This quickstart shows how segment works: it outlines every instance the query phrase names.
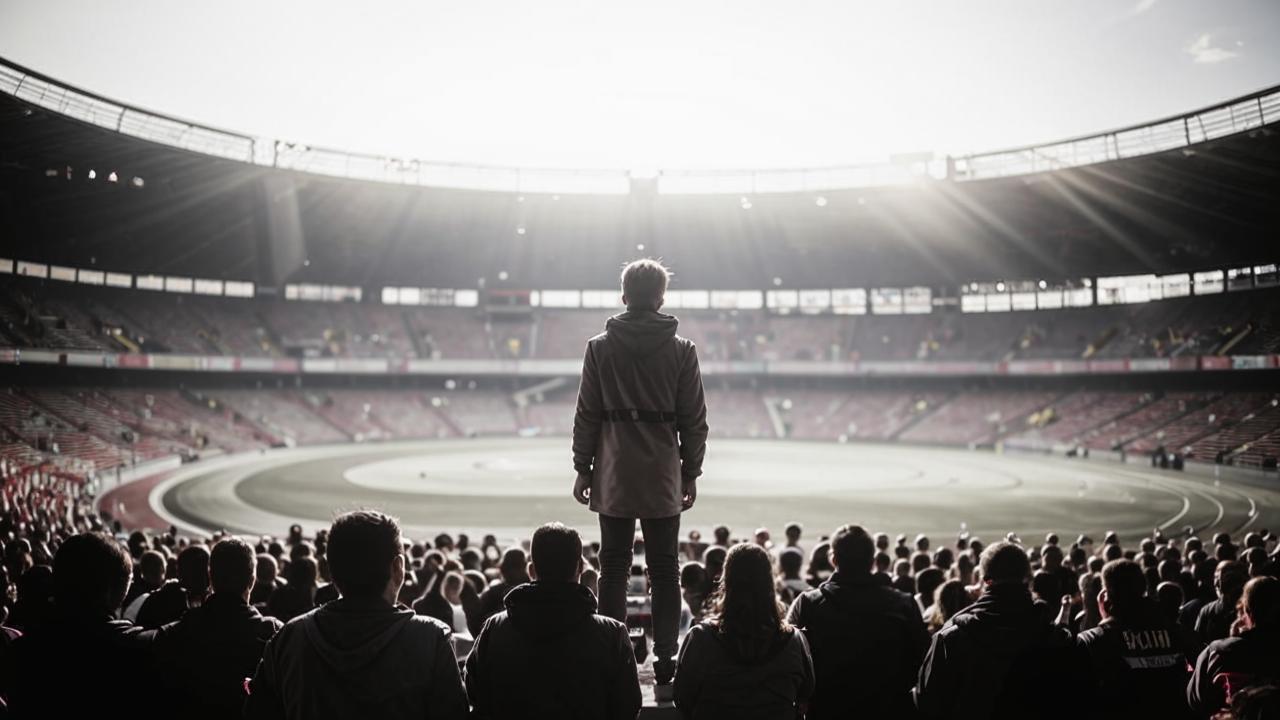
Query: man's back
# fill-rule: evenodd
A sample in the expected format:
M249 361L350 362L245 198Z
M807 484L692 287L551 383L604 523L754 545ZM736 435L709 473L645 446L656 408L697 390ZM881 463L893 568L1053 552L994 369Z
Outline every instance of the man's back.
M16 639L7 652L6 667L0 667L0 693L7 694L12 718L65 718L101 716L129 696L140 677L147 677L151 667L150 650L155 634L126 621L104 618L98 621L61 617ZM150 709L144 707L140 717L150 717Z
M393 607L382 598L360 599L341 598L291 621L269 642L254 679L245 712L245 718L287 718L291 720L356 717L453 719L467 717L467 706L450 641L450 630L439 621L414 614L412 610Z
M245 702L244 679L252 676L267 643L283 625L274 618L262 616L258 610L237 598L214 594L203 606L188 611L181 620L161 628L156 643L156 654L162 666L176 706L184 717L222 718L238 716Z
M654 311L628 311L608 320L606 331L588 341L574 427L573 451L576 469L592 474L590 509L604 515L623 518L665 518L679 515L682 509L682 478L695 479L701 471L707 433L705 401L694 343L676 335L677 319Z
M589 591L573 583L531 583L514 588L506 598L507 610L488 619L466 664L466 685L478 718L526 718L541 717L633 719L640 709L640 693L632 648L625 626L614 620L595 614L596 601Z
M1073 693L1049 693L1048 687L1073 687L1084 672L1067 632L1049 625L1035 605L1025 584L990 586L977 602L956 615L935 635L921 667L917 687L917 704L922 718L1065 718L1074 716Z
M804 630L811 650L816 674L816 690L811 702L809 717L814 719L851 716L857 712L873 717L898 715L909 709L911 688L928 640L927 632L913 598L875 581L870 575L856 576L838 572L819 588L800 594L790 609L788 622Z
M1129 622L1109 619L1077 636L1076 644L1084 652L1092 677L1092 716L1102 718L1128 718L1146 715L1172 720L1190 716L1182 694L1188 678L1187 666L1194 653L1193 641L1178 628L1165 623L1154 607L1146 607L1139 619Z

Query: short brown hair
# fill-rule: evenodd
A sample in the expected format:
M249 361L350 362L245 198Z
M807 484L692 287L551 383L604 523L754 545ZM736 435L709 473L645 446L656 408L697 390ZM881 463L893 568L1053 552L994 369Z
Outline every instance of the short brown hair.
M539 527L532 536L530 551L533 565L540 580L551 582L574 582L582 562L582 543L577 531L558 522L552 522Z
M646 258L630 262L623 269L621 277L622 292L629 309L646 310L656 310L661 304L667 288L671 272L658 260Z
M402 551L400 528L395 519L382 513L373 511L354 511L339 516L330 527L327 558L332 579L344 597L377 597L384 591L391 579L391 563Z

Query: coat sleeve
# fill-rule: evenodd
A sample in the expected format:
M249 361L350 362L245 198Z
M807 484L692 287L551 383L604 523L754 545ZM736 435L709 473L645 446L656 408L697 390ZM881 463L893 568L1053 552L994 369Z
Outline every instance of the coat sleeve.
M483 720L493 717L493 708L492 699L488 694L489 683L488 678L488 645L492 634L489 630L492 623L486 621L477 637L465 664L465 687L468 698L472 706L472 719Z
M806 705L813 694L815 689L815 671L810 649L806 637L802 631L795 630L802 653L802 677L797 692L797 702L802 706Z
M686 483L701 476L708 432L707 408L696 347L690 344L689 353L681 368L676 399L677 430L679 434L682 477Z
M678 661L673 690L675 704L686 718L692 717L701 691L707 663L703 646L706 631L700 626L695 626L686 636L679 652Z
M593 345L588 343L584 358L573 426L572 451L575 471L582 474L590 474L593 468L603 415L603 402Z
M642 706L642 699L634 653L629 636L624 626L617 629L616 658L618 666L610 701L611 710L610 715L611 720L635 720Z
M427 717L434 719L439 718L449 720L465 720L468 715L468 706L467 695L463 687L458 665L451 640L451 632L445 629L440 629L434 653L431 682L426 705L428 709Z
M919 671L917 685L915 689L915 701L919 717L925 720L932 718L946 718L953 711L956 694L954 686L956 682L954 670L951 665L955 659L948 657L947 636L941 632L934 635Z
M803 607L805 603L804 594L802 593L796 597L790 606L786 618L788 624L801 629L805 629L805 621Z
M1214 681L1218 671L1215 649L1212 645L1200 652L1186 689L1187 704L1198 717L1208 717L1222 708L1227 700L1221 687Z
M276 663L276 651L284 635L283 631L278 633L267 643L254 675L249 684L247 696L243 710L244 720L284 720L285 711L277 682Z

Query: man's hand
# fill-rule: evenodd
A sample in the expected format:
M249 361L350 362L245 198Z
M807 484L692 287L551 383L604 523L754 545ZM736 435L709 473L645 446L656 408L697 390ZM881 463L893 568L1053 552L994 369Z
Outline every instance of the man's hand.
M684 481L682 488L682 510L689 510L695 503L697 495L696 481L692 480Z
M574 483L572 493L575 500L581 504L585 505L589 504L591 493L591 484L592 478L590 474L584 473L578 473Z

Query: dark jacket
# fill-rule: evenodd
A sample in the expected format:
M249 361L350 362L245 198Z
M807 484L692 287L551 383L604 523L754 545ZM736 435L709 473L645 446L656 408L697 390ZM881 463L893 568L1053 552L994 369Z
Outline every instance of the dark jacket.
M1217 598L1202 607L1198 614L1195 625L1195 630L1203 644L1207 644L1228 637L1231 631L1231 627L1237 618L1237 601L1225 601L1221 598Z
M1049 625L1033 602L1026 585L989 586L977 602L955 615L935 634L920 670L915 696L921 718L1077 718L1077 692L1051 692L1050 688L1075 688L1083 680L1084 670L1067 631Z
M738 649L722 639L716 629L706 624L698 624L690 630L681 648L677 673L674 682L674 698L684 717L693 720L733 719L738 720L795 720L798 716L798 705L807 702L814 690L814 665L803 633L788 627L765 652L753 657L744 657Z
M592 475L590 510L613 517L651 519L678 516L682 509L682 484L697 478L701 473L708 431L704 394L695 344L676 335L677 318L652 311L627 311L608 320L605 332L588 340L577 402L572 445L575 470Z
M136 687L140 677L149 677L152 671L150 650L156 631L146 631L130 622L108 618L94 619L59 617L14 640L5 656L5 667L0 667L0 695L7 698L11 718L85 718L110 716L113 708L122 713L127 706L132 717L150 717L150 708L140 715L131 690Z
M267 643L283 625L278 619L261 616L258 610L238 597L226 597L214 594L200 607L191 609L178 621L160 628L154 650L172 698L171 709L180 709L180 716L194 718L238 718L246 698L243 681L253 675Z
M1280 629L1250 629L1235 637L1231 637L1213 642L1200 655L1186 689L1187 703L1199 716L1206 717L1227 706L1232 696L1245 687L1280 683Z
M158 589L150 593L139 610L137 617L137 624L146 629L155 629L180 619L188 608L188 593L177 580L169 580Z
M1092 682L1088 684L1090 717L1123 719L1147 716L1171 720L1190 717L1182 692L1187 683L1189 659L1194 657L1194 641L1182 629L1167 623L1152 603L1147 604L1134 620L1126 621L1109 618L1096 627L1085 631L1076 638L1077 647L1085 654Z
M506 610L487 620L466 662L466 688L473 706L473 718L541 718L609 720L634 720L641 707L641 696L634 655L626 627L622 623L596 614L596 600L590 591L576 584L534 582L517 587L506 596Z
M448 601L434 589L415 601L412 606L413 610L418 614L437 619L446 625L452 627L454 618L453 609Z
M909 710L911 705L910 691L928 642L928 634L916 603L912 597L880 584L869 574L860 575L838 572L818 588L801 594L790 607L788 622L804 630L816 670L816 688L810 705L809 718L880 717L898 716Z
M490 617L504 610L505 595L518 585L501 580L487 587L479 596L476 611L468 615L468 628L474 638L478 636L485 622Z
M408 608L391 606L382 598L364 599L341 598L292 620L268 643L251 685L243 716L249 720L287 718L291 720L339 718L364 718L452 720L467 717L467 704L450 641L450 629L433 619L416 615Z

